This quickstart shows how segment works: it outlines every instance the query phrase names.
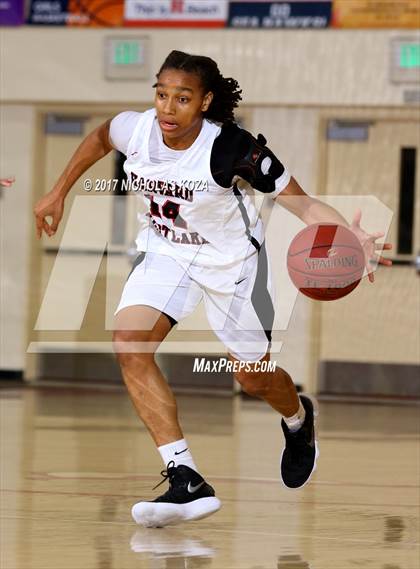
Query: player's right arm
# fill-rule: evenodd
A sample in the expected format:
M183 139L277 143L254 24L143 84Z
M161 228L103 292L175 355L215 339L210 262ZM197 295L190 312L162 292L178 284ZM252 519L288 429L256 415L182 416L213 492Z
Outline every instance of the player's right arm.
M35 206L34 213L36 220L36 227L37 237L40 239L43 229L48 236L54 235L62 218L64 207L64 201L67 195L75 183L86 170L99 160L109 153L114 147L110 141L110 119L91 132L82 142L73 155L51 191L41 198ZM52 218L51 222L47 221L47 218Z
M0 186L3 187L8 187L12 186L15 181L15 179L13 175L12 177L2 178L0 180Z

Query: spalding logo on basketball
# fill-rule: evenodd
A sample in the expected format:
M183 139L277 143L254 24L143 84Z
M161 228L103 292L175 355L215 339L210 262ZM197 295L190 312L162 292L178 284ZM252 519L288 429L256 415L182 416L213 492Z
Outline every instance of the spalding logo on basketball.
M356 288L363 275L365 263L364 253L358 238L348 229L343 226L334 224L321 223L310 225L299 232L293 240L289 248L287 258L287 266L290 277L296 287L304 294L312 299L325 301L338 299L344 297Z

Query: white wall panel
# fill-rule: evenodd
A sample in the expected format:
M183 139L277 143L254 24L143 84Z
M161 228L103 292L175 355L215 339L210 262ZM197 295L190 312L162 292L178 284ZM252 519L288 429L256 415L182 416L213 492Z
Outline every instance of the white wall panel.
M117 30L50 29L25 27L20 29L2 29L0 62L2 69L1 98L9 101L100 102L149 102L152 97L151 83L155 72L171 49L179 49L211 56L219 62L223 74L237 78L244 91L244 100L249 104L362 105L398 105L403 103L403 88L389 83L389 55L391 38L400 37L405 33L397 30L315 30L288 31L284 30L218 30L214 31L192 30ZM103 50L104 36L124 36L143 35L151 38L151 75L149 80L111 82L104 80L103 65Z
M319 109L291 108L273 107L259 107L252 110L252 123L246 126L255 134L262 133L267 140L267 144L308 193L316 193L317 174L319 161L318 148Z
M0 365L1 369L22 370L26 348L26 328L28 309L28 279L30 248L30 239L35 239L35 233L31 215L33 163L33 147L35 123L35 113L31 107L10 105L2 108L0 116L0 176L16 175L16 182L13 187L1 189L0 206L0 314Z

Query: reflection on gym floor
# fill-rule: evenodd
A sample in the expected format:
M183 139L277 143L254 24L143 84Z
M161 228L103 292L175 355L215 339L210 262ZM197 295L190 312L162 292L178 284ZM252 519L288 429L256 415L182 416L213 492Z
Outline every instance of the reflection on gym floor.
M287 491L278 480L278 464L282 443L279 417L264 405L252 400L187 396L179 397L180 415L200 470L215 488L224 506L218 514L198 522L165 529L146 529L136 526L130 517L130 506L141 498L152 499L157 494L151 489L160 480L161 460L144 428L140 424L123 389L94 390L44 387L0 390L2 441L2 569L160 569L165 568L256 569L418 569L418 506L419 502L418 407L364 404L320 403L319 432L321 451L319 466L312 482L299 492Z

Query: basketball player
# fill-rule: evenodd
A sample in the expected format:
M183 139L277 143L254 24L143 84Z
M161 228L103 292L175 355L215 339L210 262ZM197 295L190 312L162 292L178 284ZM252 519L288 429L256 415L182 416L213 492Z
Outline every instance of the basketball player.
M273 308L270 267L265 248L263 226L250 198L236 183L240 177L290 210L308 224L324 221L348 225L345 219L334 209L308 196L266 145L261 134L257 139L234 123L234 111L242 97L237 81L222 76L215 62L210 58L172 51L157 74L154 108L141 113L122 112L89 134L76 151L52 191L40 200L35 209L38 238L44 230L49 237L54 234L62 216L65 197L79 177L92 165L115 148L126 155L125 170L133 188L139 191L148 207L147 224L140 230L136 243L140 254L126 282L116 314L114 345L125 383L137 412L151 434L165 465L162 482L169 480L169 489L153 501L141 501L133 506L132 515L138 524L154 527L207 517L221 507L213 489L200 474L179 423L175 398L154 359L154 352L175 324L190 314L203 298L209 323L228 350L231 360L251 362L250 370L244 369L234 375L246 393L262 399L281 414L285 445L281 460L281 479L288 488L300 488L308 481L316 465L317 449L314 427L314 405L309 397L299 396L289 373L277 367L274 372L260 373L257 362L268 360L274 312ZM389 265L376 251L380 246L374 243L382 234L369 235L360 229L360 211L350 226L361 241L367 258ZM299 196L299 200L288 205L288 196Z

